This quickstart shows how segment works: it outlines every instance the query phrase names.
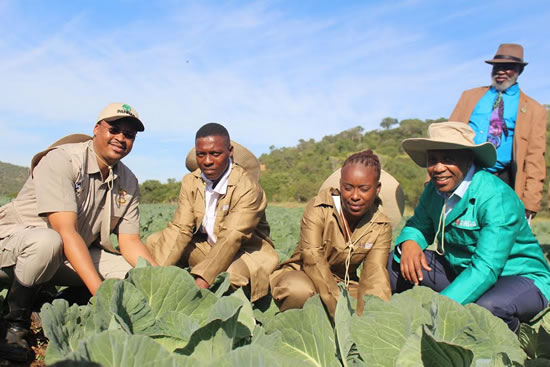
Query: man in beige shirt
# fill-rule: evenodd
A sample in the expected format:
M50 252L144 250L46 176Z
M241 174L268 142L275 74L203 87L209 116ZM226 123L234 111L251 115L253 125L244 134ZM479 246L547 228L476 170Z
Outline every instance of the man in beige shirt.
M5 345L0 347L0 351L7 350L11 357L23 359L31 354L25 339L29 327L32 302L40 286L48 281L61 285L85 285L93 296L104 279L111 278L121 278L136 264L139 256L156 265L139 236L139 189L136 177L120 160L130 153L138 131L143 131L144 127L135 110L127 104L114 103L109 105L100 113L93 131L93 138L85 135L73 135L63 138L33 158L30 175L17 197L11 202L0 208L0 269L5 274L11 274L11 285L7 298L9 312L4 318L6 325ZM114 248L109 239L111 233L116 233L119 245Z
M267 294L269 285L269 275L278 263L278 256L269 237L269 226L265 217L265 210L267 203L265 193L255 178L238 163L233 161L233 148L227 130L221 124L211 123L205 125L198 130L195 141L196 160L199 168L183 178L177 209L173 219L164 230L153 234L147 239L147 245L155 259L161 265L173 265L190 266L197 286L208 289L219 273L227 271L233 287L245 287L245 291L250 292L250 300L254 301Z

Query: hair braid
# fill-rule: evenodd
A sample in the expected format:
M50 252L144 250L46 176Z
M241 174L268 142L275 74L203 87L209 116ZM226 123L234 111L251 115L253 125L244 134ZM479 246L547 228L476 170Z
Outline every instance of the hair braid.
M343 169L347 165L360 163L366 166L370 166L375 167L377 174L377 179L380 180L381 170L381 165L378 156L374 154L372 150L368 149L360 152L355 153L347 157L342 166Z

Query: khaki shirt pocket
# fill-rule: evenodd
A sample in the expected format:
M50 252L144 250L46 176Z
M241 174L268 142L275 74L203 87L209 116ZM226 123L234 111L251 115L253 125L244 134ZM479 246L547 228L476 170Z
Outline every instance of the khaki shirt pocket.
M111 233L116 233L118 227L121 222L121 221L124 216L127 209L127 207L126 206L122 206L114 205L114 206L111 213L111 220L110 225Z

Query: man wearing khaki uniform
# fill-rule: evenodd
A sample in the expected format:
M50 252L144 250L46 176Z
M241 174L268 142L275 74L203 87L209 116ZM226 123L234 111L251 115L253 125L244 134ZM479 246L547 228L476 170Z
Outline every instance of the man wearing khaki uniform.
M101 112L94 129L94 138L84 135L72 135L62 139L34 157L31 166L31 174L16 198L11 202L0 208L0 267L3 272L14 274L8 296L9 313L3 318L8 322L6 340L7 346L12 348L14 356L29 350L24 338L28 331L30 314L33 298L40 285L51 280L58 285L80 285L84 283L93 295L104 278L122 278L140 256L155 263L139 238L139 191L136 177L120 160L131 151L137 131L143 131L144 127L135 110L126 104L115 103L109 105ZM109 241L110 233L117 233L119 246L115 249Z
M208 289L219 273L227 271L233 287L246 287L250 292L250 300L254 301L267 294L269 275L278 263L278 257L269 238L269 226L265 217L266 199L265 194L256 179L233 160L233 150L227 130L222 125L211 123L203 126L197 133L195 142L196 158L199 168L183 178L177 209L173 219L165 229L150 236L147 240L147 245L156 261L161 265L175 265L190 266L197 286Z

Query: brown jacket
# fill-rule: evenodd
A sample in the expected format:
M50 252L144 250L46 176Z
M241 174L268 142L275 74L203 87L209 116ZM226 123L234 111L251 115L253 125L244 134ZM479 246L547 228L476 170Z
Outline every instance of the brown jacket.
M280 269L273 272L272 279L280 272L287 270L303 270L313 282L323 301L330 310L334 310L339 292L337 283L343 281L345 276L345 261L349 251L343 233L343 225L333 201L332 194L339 195L338 189L330 188L322 191L308 203L303 216L301 224L300 242L291 258L280 265ZM377 209L369 222L364 216L358 224L352 235L352 242L357 244L353 246L349 270L350 283L358 284L357 298L361 303L364 294L375 295L387 301L391 296L389 278L386 268L392 237L392 230L387 216ZM359 280L357 276L357 268L363 264ZM362 307L358 303L358 309Z
M513 154L512 171L515 178L515 191L527 209L536 213L540 210L543 193L543 187L546 171L545 153L546 149L546 109L536 101L520 91L520 97L513 143ZM468 123L471 115L478 102L490 87L479 87L463 92L449 119L451 121L458 121Z
M205 259L193 267L191 273L199 276L211 284L219 273L226 271L239 251L247 253L262 251L270 259L264 263L277 263L278 259L269 236L269 227L265 215L267 200L264 192L255 179L251 178L242 167L234 162L228 181L227 193L219 198L216 210L216 220L214 230L217 240L208 253ZM199 232L205 213L205 183L201 177L201 173L198 169L183 177L179 198L178 207L172 220L165 229L150 236L147 240L147 246L159 265L176 265L195 235L200 236ZM251 283L251 299L254 300L268 293L269 274L273 268L267 270L263 265L255 262L249 257L242 257L248 267Z

